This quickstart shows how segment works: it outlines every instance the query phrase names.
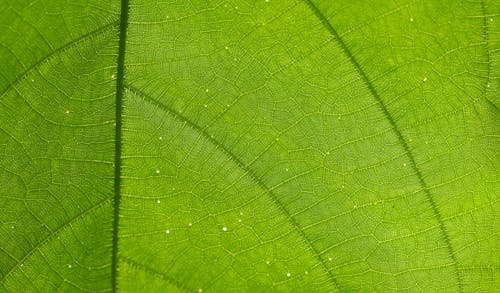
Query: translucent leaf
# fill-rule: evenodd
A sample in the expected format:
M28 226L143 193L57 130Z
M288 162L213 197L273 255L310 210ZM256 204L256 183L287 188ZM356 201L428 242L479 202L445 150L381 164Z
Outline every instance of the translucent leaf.
M498 205L499 188L500 6L498 1L275 0L219 1L74 0L66 1L0 0L0 292L92 291L155 292L253 292L412 291L491 292L500 287Z

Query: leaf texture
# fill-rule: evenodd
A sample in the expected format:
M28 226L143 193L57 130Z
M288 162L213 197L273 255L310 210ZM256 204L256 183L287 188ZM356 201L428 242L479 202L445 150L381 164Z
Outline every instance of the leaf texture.
M122 292L259 292L410 291L491 292L500 286L498 250L499 141L500 51L500 5L494 1L427 1L301 0L203 1L87 0L65 1L0 0L0 292L62 291Z

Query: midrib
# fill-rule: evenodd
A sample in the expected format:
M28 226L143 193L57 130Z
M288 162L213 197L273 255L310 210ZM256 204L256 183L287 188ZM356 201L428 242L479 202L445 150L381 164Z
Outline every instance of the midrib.
M115 105L115 119L116 123L115 130L115 147L114 170L114 182L113 225L112 254L111 278L112 282L112 291L116 293L117 287L118 238L119 216L120 202L121 184L120 180L121 176L121 159L122 137L122 118L124 82L124 71L125 51L127 30L128 18L128 0L121 0L120 23L119 42L119 46L117 64L116 100Z

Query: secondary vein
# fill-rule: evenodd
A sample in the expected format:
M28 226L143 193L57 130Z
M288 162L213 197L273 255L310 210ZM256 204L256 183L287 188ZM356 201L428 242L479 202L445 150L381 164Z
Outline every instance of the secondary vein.
M365 84L372 95L379 105L384 115L389 123L406 154L412 168L422 188L424 194L431 207L432 210L438 223L449 255L453 263L456 272L456 276L458 283L458 291L463 292L461 276L458 269L458 261L454 250L451 244L450 238L437 205L425 181L422 173L418 167L414 156L406 140L391 114L366 73L362 68L339 34L325 16L311 0L304 0L313 12L338 43L358 73L362 78Z

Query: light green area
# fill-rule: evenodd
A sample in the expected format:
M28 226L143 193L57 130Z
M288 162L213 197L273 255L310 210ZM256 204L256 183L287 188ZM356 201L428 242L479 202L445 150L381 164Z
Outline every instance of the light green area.
M500 288L498 203L499 189L500 6L497 1L278 0L236 1L164 1L130 0L125 57L125 76L116 76L120 23L120 1L82 0L0 1L0 292L110 291L139 292L261 292L403 291L494 292ZM120 200L118 230L113 229L115 203L114 184L116 79L124 80L121 153ZM113 232L118 234L116 288L112 281Z

